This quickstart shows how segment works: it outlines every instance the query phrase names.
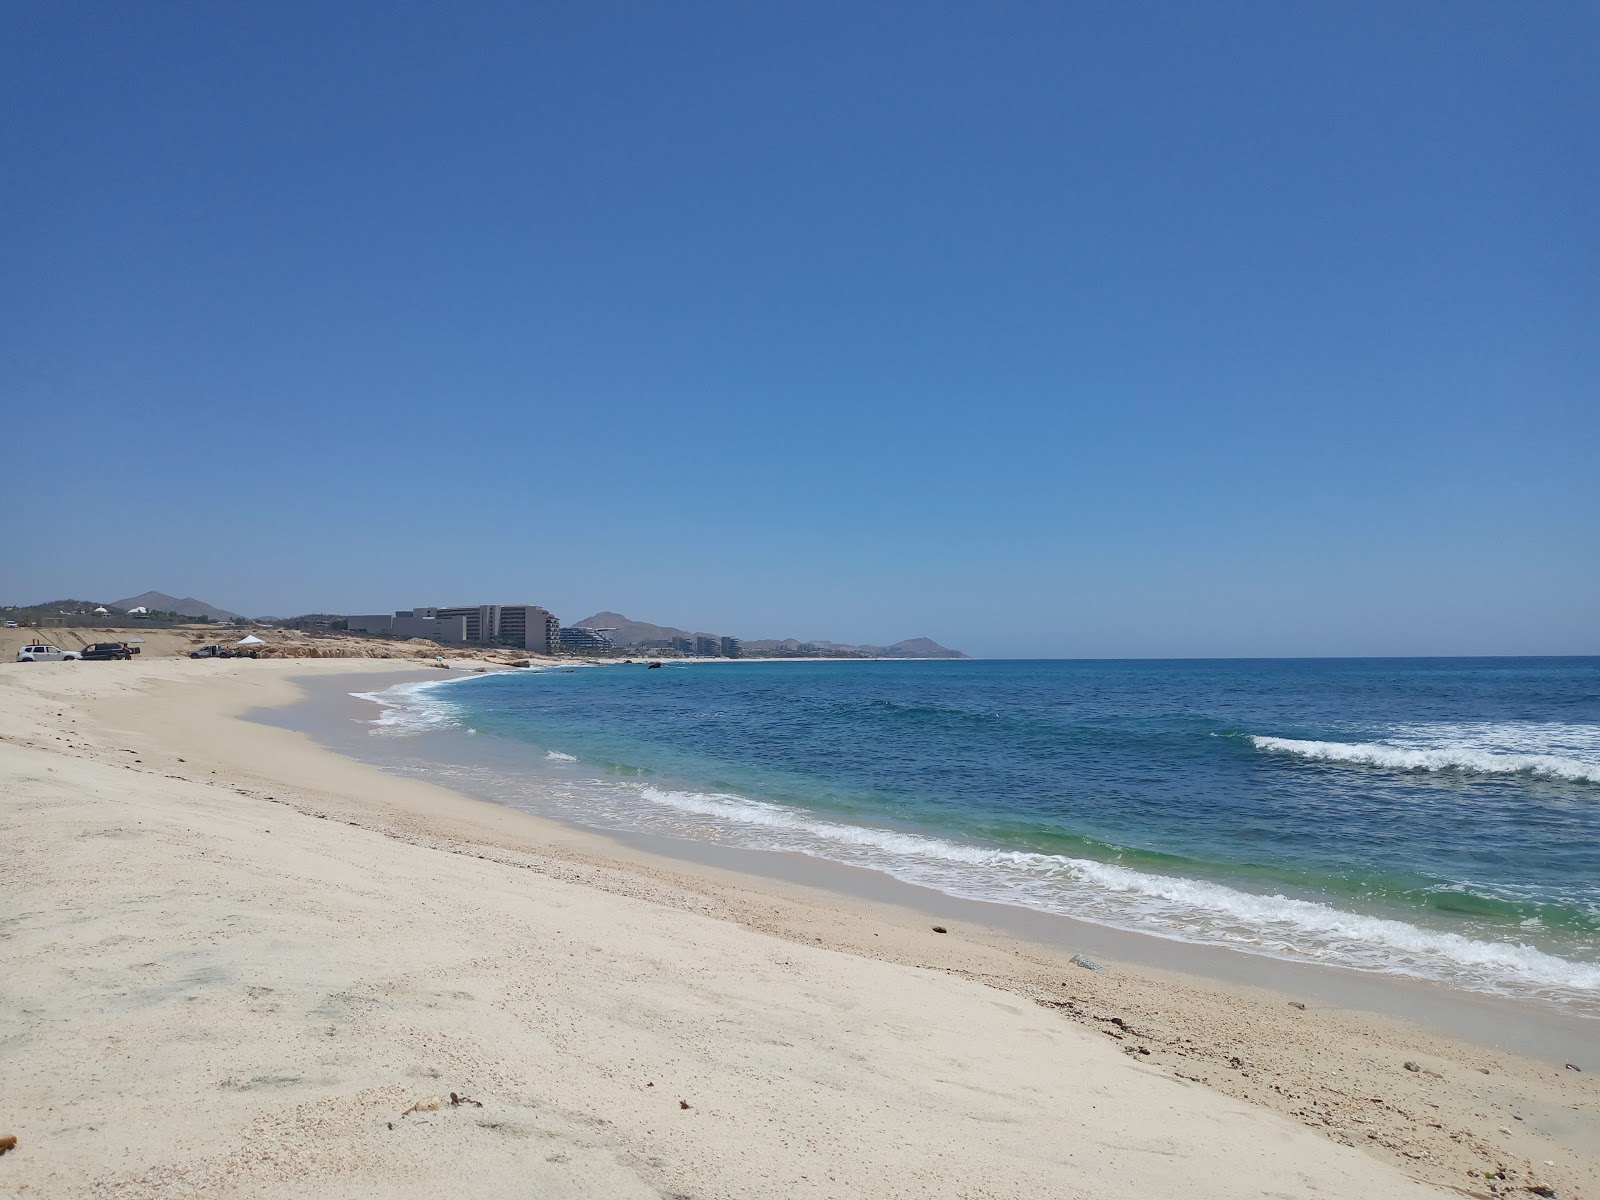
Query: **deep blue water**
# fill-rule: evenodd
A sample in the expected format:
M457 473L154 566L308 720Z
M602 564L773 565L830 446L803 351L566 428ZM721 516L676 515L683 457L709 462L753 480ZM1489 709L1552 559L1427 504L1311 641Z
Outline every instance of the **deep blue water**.
M416 748L450 770L476 772L480 789L575 821L802 852L876 869L958 895L1014 903L1169 936L1434 978L1484 990L1538 994L1584 1009L1600 996L1600 658L1574 659L701 663L508 673L395 692L383 733L456 734Z

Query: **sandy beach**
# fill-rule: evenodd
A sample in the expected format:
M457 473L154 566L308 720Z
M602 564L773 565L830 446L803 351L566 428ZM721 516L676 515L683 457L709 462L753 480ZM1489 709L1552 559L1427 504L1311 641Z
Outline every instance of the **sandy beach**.
M804 876L675 858L480 801L328 752L303 733L243 719L251 711L295 702L305 679L394 674L394 660L134 661L0 666L0 773L9 852L0 862L4 1073L0 1133L18 1140L0 1159L0 1194L23 1196L584 1196L1306 1197L1600 1195L1600 1027L1556 1022L1540 1037L1496 1037L1493 1026L1520 1020L1512 1006L1491 1010L1482 1035L1338 1003L1338 988L1299 991L1127 960L1095 973L1070 964L1072 948L906 894L849 895Z

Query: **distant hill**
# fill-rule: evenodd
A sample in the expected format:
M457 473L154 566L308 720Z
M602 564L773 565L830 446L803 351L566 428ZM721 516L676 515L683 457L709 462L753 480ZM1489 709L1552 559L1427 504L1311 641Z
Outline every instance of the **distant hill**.
M947 648L929 638L919 637L898 642L884 649L884 657L899 658L941 658L964 659L969 657L965 653Z
M196 618L207 617L216 621L238 620L241 615L214 606L193 597L179 599L159 592L147 592L140 595L112 602L109 607L126 610L138 607L144 607L154 611L165 611Z
M47 601L37 604L13 606L0 606L8 614L18 614L21 619L36 619L40 617L53 617L61 615L72 615L92 613L99 605L98 601L73 599L61 599Z
M689 631L674 627L665 627L646 622L631 620L619 613L606 611L598 613L588 618L570 623L576 627L615 630L610 635L613 642L618 645L626 646L695 636L696 632L706 633L706 631Z
M928 638L907 639L888 646L842 644L819 640L804 643L799 639L775 639L745 640L744 645L749 649L777 653L797 651L800 645L808 644L828 652L878 658L927 659L968 659L969 655L946 647Z
M797 651L800 644L808 644L829 652L877 657L916 659L966 659L968 655L943 646L928 638L907 639L888 646L838 644L826 641L787 639L744 639L747 649L777 653ZM595 629L608 629L613 642L620 646L632 646L694 636L708 631L689 631L675 627L665 627L646 622L632 620L619 613L606 611L572 623L573 626Z

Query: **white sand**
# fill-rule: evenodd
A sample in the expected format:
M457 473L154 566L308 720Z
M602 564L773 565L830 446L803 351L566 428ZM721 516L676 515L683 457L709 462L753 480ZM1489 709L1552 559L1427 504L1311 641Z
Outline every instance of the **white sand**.
M385 664L172 661L0 667L0 792L8 852L0 860L1 1132L19 1141L0 1161L0 1193L19 1196L470 1196L1422 1197L1444 1193L1271 1109L1178 1079L1051 1010L968 978L781 939L723 918L703 897L642 873L516 855L494 836L538 822L332 756L298 735L232 719L233 712L291 697L290 674L384 668ZM433 835L442 822L457 836L447 847ZM439 1110L401 1114L434 1096ZM451 1106L451 1091L482 1103Z

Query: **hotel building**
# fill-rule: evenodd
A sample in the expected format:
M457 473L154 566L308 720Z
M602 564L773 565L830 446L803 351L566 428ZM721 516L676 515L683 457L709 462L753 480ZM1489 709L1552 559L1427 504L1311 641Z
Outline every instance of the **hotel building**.
M482 605L478 606L424 607L396 611L393 616L353 616L346 619L349 630L405 638L417 637L444 643L480 643L510 646L545 655L555 655L560 645L560 624L555 616L539 605Z

